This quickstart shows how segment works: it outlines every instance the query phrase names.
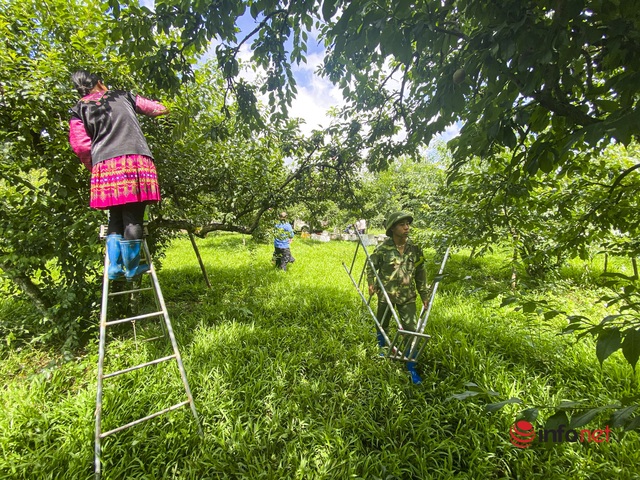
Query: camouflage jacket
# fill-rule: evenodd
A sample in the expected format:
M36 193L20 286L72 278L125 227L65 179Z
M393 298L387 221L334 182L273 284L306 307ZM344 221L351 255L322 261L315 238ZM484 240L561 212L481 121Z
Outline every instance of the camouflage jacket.
M416 287L422 300L427 300L429 290L423 252L421 248L408 239L402 255L398 250L392 238L388 238L371 253L371 259L379 276L392 303L405 304L416 300ZM378 285L371 267L367 262L367 277L369 285ZM384 301L384 295L378 291L379 301Z

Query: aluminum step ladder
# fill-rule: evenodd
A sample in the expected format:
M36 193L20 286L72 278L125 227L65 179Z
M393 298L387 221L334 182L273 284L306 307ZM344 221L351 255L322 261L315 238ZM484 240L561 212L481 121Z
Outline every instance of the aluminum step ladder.
M102 302L100 320L100 328L97 393L95 416L95 479L99 480L101 475L101 441L106 437L182 407L189 405L201 437L203 434L199 418L188 382L184 367L155 270L145 236L142 243L140 264L149 263L149 271L138 276L131 282L121 280L111 281L108 277L109 258L105 251ZM176 361L186 395L186 400L141 418L105 432L102 431L103 396L103 384L104 380L129 373L142 368L167 362ZM143 340L150 341L168 337L172 346L173 354L113 372L105 373L104 368L106 353L106 344L107 328L129 322L133 325L134 342L138 342L136 330L136 321L162 319L163 335ZM144 292L152 292L154 297L156 310L152 312L113 320L107 320L109 299L118 296L127 295L134 296ZM103 225L100 231L100 239L106 239L107 226ZM111 287L116 283L125 286L123 290L111 291ZM142 286L148 282L151 286Z
M390 359L408 362L417 362L426 345L431 337L424 333L440 280L443 278L444 268L450 254L450 247L447 248L438 273L434 278L431 288L431 292L427 308L423 307L418 317L415 331L405 330L396 311L392 305L383 283L378 274L367 250L370 242L354 228L358 241L350 268L343 262L342 264L374 322L378 331L382 334L388 348L385 356ZM362 290L366 290L366 270L368 264L374 273L379 295L383 295L386 305L385 317L390 312L396 324L395 334L392 339L388 332L383 329L377 318L376 314L370 305L373 294L367 299ZM364 251L365 259L357 282L354 276L356 272L356 263L360 247Z

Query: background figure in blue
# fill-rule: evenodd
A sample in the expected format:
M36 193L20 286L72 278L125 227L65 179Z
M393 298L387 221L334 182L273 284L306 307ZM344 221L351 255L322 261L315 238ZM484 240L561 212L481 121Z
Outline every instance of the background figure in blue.
M279 223L275 226L274 243L274 258L276 267L286 271L288 263L292 263L296 260L292 256L290 250L290 244L294 236L293 228L287 221L287 212L282 212L279 216Z

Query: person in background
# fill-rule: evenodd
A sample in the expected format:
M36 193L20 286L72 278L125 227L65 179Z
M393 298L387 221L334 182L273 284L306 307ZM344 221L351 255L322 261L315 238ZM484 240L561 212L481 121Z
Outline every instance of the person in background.
M290 245L294 236L293 228L287 220L287 212L281 212L279 216L279 223L275 225L274 242L274 252L273 256L276 268L286 271L288 263L293 263L295 260L291 254Z
M421 248L409 239L410 226L413 220L412 215L406 212L394 212L389 217L386 223L386 233L389 238L377 247L371 257L372 262L392 304L390 308L395 308L404 330L415 331L417 322L416 299L416 288L419 293L424 307L427 307L429 290L423 252ZM386 333L391 315L383 295L379 294L374 272L367 262L367 275L369 294L378 293L377 319ZM414 384L420 384L422 381L415 368L417 364L413 361L408 361L406 365ZM382 332L378 331L377 335L379 347L384 348L386 343Z
M147 204L158 202L161 198L154 161L136 115L141 114L154 117L168 113L168 109L159 103L125 91L108 89L97 75L80 69L72 75L71 80L82 99L71 110L69 141L73 151L91 173L90 192L90 207L109 211L108 232L106 243L109 262L108 279L115 280L124 277L129 280L149 269L149 264L140 265L140 253L143 234L144 213Z
M356 230L357 228L359 234L363 236L366 232L366 221L365 219L361 219L356 222Z

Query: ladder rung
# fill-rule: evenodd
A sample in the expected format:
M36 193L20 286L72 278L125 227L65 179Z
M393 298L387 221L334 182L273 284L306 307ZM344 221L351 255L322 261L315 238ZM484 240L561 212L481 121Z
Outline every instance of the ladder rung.
M408 357L401 353L396 353L388 355L388 358L395 360L399 360L408 361Z
M432 338L429 335L423 333L411 331L402 330L398 330L397 333L401 335L413 336L417 336L423 338L428 339Z
M144 288L128 290L124 291L114 292L108 294L110 298L111 297L132 293L140 292L145 291L152 290L152 287L144 287Z
M116 320L110 322L106 322L106 326L110 326L122 323L148 318L161 315L164 315L164 311L158 311L156 312L155 312L144 314L138 316L132 317Z
M148 362L131 367L118 371L104 375L103 376L104 379L109 378L116 376L136 370L147 366L156 364L176 358L176 354L169 356L161 358Z
M134 421L122 426L101 434L99 436L100 438L104 438L110 435L118 432L141 423L147 420L149 420L158 416L169 412L177 409L181 407L189 404L188 400L154 413L145 417Z
M165 336L163 335L159 336L148 338L146 338L138 341L142 342L150 342L156 340L165 338Z

